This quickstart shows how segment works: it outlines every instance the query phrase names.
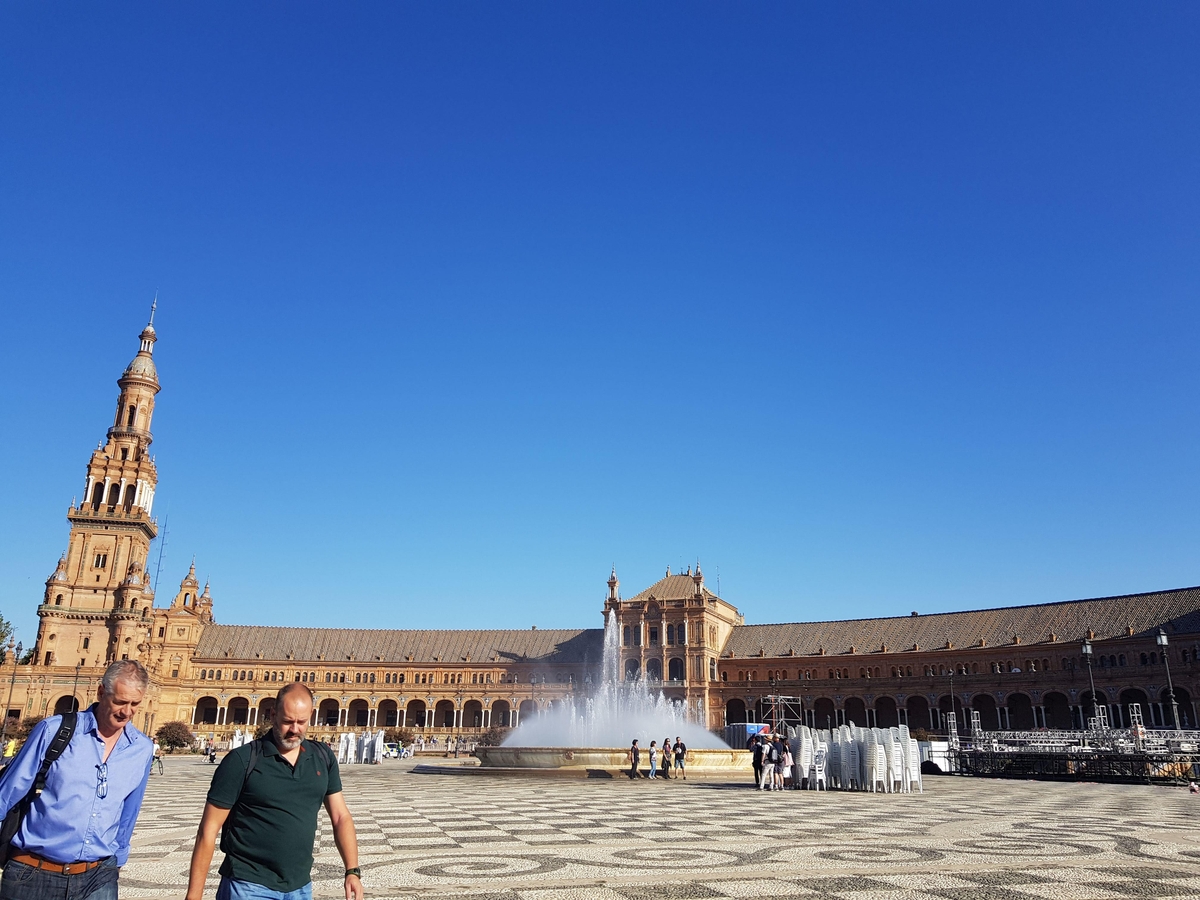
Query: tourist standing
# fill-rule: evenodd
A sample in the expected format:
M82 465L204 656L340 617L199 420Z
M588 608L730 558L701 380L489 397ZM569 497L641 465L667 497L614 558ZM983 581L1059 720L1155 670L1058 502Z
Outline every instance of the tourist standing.
M191 859L186 900L201 900L219 830L225 858L220 868L221 880L216 893L217 900L311 900L313 851L319 809L323 804L330 817L334 840L345 866L344 891L346 900L363 900L354 822L344 800L336 756L324 745L304 739L313 706L312 693L302 682L291 682L278 692L272 729L265 737L229 752L213 777Z
M664 778L669 779L671 775L672 745L669 738L664 738L662 746L662 763L661 770Z
M784 787L785 755L787 748L786 742L779 734L775 734L774 745L773 762L774 760L772 789L782 791Z
M762 744L760 763L760 775L759 790L773 790L773 781L775 742L768 737Z
M154 744L131 724L146 692L149 676L141 664L125 659L111 664L102 677L95 705L73 714L74 728L58 759L53 762L43 791L35 798L10 845L11 854L0 883L0 896L23 900L66 898L73 900L117 900L120 867L128 860L131 837L147 786ZM38 724L0 782L0 818L22 801L31 790L47 752L62 726L64 716L51 716Z
M674 744L674 766L678 773L681 773L684 780L686 780L685 760L686 754L686 747L678 735Z
M638 769L640 761L640 750L638 744L638 740L634 738L629 753L629 759L631 766L629 775L632 780L638 778Z
M649 761L650 767L648 779L655 780L656 778L657 762L657 755L656 742L652 740L649 749Z
M752 765L754 776L754 783L757 788L761 788L762 781L763 759L763 754L764 750L760 736L755 735L751 743Z
M785 789L789 787L788 782L792 782L791 787L796 787L794 777L794 758L790 748L790 741L785 741L783 745L783 785Z

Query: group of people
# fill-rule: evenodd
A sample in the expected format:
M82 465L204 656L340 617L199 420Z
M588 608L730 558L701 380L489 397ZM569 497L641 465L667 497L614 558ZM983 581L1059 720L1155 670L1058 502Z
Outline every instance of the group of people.
M781 790L792 787L794 761L789 742L779 734L765 736L755 734L748 739L747 748L751 751L755 785L759 790Z
M133 660L111 664L101 679L96 702L87 710L47 718L34 727L27 742L0 779L0 817L21 816L15 835L0 851L7 854L0 890L2 900L117 900L119 871L129 857L132 833L141 808L155 753L153 742L132 725L150 682L145 668ZM271 732L226 754L213 775L192 853L186 900L201 900L219 834L224 858L215 900L311 900L313 851L319 809L324 806L331 820L335 843L345 867L345 900L363 900L355 824L344 800L337 760L327 746L305 739L314 704L308 685L291 681L277 693Z
M671 775L672 761L674 761L675 777L686 780L686 755L687 749L681 738L677 736L673 744L668 737L663 740L661 750L661 770L659 766L660 750L656 741L651 741L648 750L649 771L646 778L656 780L660 771L663 777L669 779ZM641 751L638 740L634 739L628 755L630 766L630 778L639 778Z

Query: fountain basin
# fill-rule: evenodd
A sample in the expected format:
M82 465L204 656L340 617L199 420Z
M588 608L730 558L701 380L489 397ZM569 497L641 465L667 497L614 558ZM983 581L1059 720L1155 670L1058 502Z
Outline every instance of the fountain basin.
M620 775L629 771L628 748L534 747L496 746L476 748L475 755L480 760L480 769L524 770L530 773L593 775ZM698 776L729 775L750 772L752 756L748 750L718 749L689 749L686 758L686 772ZM649 772L648 754L643 748L639 768L643 775Z

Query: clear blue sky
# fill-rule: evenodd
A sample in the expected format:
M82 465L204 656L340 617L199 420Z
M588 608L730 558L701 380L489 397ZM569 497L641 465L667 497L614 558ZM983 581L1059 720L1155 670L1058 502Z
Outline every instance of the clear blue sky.
M158 289L157 514L171 523L159 601L171 597L194 552L223 622L394 627L598 626L609 566L616 562L626 596L695 559L751 622L898 614L1098 596L1200 583L1197 350L1200 327L1200 15L1195 4L468 4L9 4L0 8L0 265L5 512L0 552L0 609L30 641L44 581L66 543L65 511L109 422L119 376Z

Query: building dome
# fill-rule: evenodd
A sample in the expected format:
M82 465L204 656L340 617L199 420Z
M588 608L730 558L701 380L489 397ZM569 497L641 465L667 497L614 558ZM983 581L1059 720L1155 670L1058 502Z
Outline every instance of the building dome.
M151 356L147 353L139 352L124 370L122 378L137 378L150 381L157 384L158 380L156 367Z

